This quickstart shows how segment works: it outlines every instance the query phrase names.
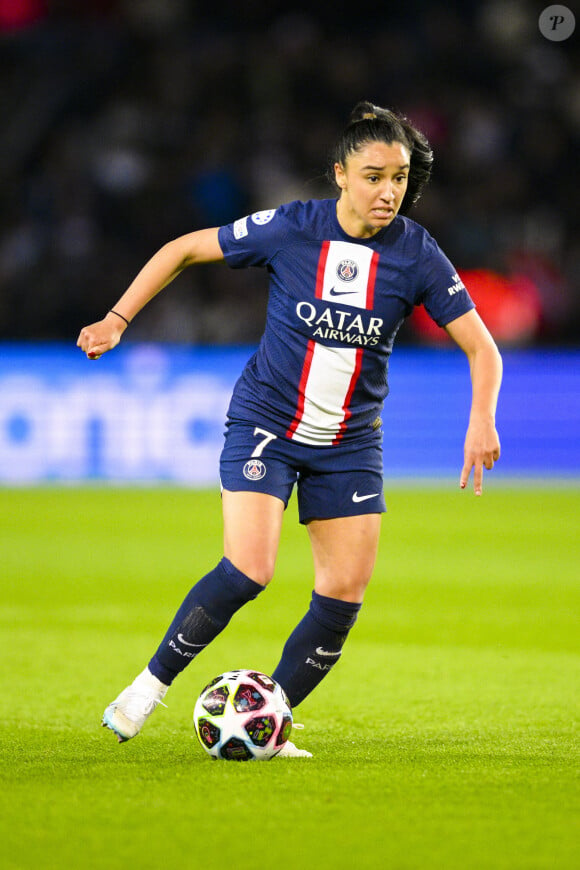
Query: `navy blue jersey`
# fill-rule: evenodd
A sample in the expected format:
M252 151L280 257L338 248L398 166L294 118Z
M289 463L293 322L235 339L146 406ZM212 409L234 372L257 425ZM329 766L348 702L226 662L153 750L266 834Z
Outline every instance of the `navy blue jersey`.
M336 200L293 201L274 210L258 212L219 229L219 242L227 263L233 267L262 266L269 272L270 286L265 330L256 353L252 356L235 386L228 414L230 419L255 423L303 444L326 446L372 434L388 391L388 361L398 329L416 305L422 304L441 327L475 307L451 263L425 229L407 218L400 216L370 239L351 238L342 230L336 215Z

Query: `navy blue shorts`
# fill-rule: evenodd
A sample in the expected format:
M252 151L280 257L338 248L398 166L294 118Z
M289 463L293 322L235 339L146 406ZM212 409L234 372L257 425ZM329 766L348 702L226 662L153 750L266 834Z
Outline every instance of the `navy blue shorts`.
M231 491L245 491L265 493L278 497L287 506L293 487L297 484L299 519L302 524L314 519L324 519L385 512L386 507L383 489L383 470L382 443L377 440L331 447L317 447L301 444L284 437L277 436L263 428L240 422L228 421L224 446L220 460L220 476L222 488Z

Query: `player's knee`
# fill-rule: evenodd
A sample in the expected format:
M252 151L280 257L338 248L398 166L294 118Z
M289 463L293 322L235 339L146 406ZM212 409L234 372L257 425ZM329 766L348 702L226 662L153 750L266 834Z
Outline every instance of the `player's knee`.
M252 580L262 586L267 586L273 578L275 566L275 560L262 555L249 554L235 559L231 558L232 562L238 570L242 572Z
M371 575L357 573L352 575L330 576L320 576L316 578L315 587L316 592L327 597L345 601L358 602L362 602L367 587L371 579Z

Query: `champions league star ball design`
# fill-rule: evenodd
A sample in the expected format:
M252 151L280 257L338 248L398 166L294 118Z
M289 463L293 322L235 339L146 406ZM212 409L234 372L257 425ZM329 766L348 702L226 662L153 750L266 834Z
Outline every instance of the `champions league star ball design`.
M219 759L243 761L254 760L268 760L276 755L286 743L292 729L292 715L289 703L281 686L270 677L258 671L246 670L233 670L216 677L201 693L196 703L193 716L196 733L201 744L211 757Z

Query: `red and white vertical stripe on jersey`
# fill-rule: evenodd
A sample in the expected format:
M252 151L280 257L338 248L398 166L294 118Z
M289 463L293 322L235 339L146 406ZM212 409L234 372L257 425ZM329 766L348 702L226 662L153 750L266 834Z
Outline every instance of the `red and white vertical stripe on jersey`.
M297 406L294 418L287 432L287 436L302 443L317 445L338 443L347 427L351 413L351 402L361 370L364 352L363 347L329 347L310 338L307 345L298 392ZM325 241L322 246L318 265L315 298L328 301L339 313L341 305L372 310L379 254L365 246L347 242ZM339 277L345 270L339 268L347 260L355 266L348 270L349 280Z

